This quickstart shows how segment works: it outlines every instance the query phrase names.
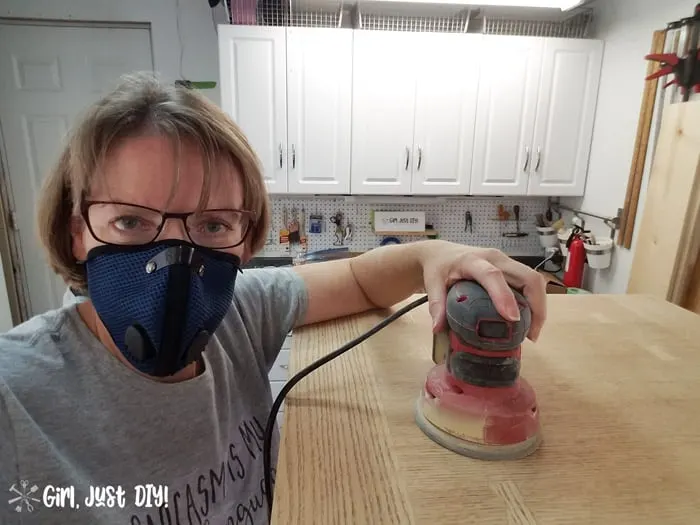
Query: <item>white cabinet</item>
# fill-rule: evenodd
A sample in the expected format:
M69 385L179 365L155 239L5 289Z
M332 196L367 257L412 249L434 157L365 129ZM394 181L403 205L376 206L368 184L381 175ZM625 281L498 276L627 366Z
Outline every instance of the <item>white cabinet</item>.
M379 31L357 31L354 38L353 57L352 157L351 190L352 194L468 194L470 185L473 139L473 124L476 107L478 71L465 66L468 57L479 53L481 37L476 35Z
M595 114L603 50L602 41L595 40L557 39L545 39L538 105L533 144L534 159L531 168L528 190L529 195L583 196L584 192Z
M346 29L223 25L219 29L222 106L241 127L261 160L268 191L273 194L487 195L579 196L584 194L602 58L603 42L596 40L444 33L359 30Z
M286 44L285 27L234 26L219 26L219 51L222 107L241 128L260 159L268 191L275 193L287 191L287 170L286 159L287 133L286 54Z
M350 188L350 119L352 72L352 47L353 31L327 28L293 28L258 26L219 26L219 37L222 107L240 126L261 160L268 191L273 194L300 193L347 194Z
M414 41L411 33L360 30L355 33L353 51L351 192L355 194L410 194L411 185L415 84L413 56L410 48Z
M475 195L583 195L584 191L602 58L602 42L595 40L561 39L503 36L485 36L481 65L471 193Z
M485 36L480 61L478 104L474 148L475 153L471 186L471 193L481 195L526 195L528 186L528 175L532 158L531 151L537 105L538 86L541 66L542 39L522 37Z
M281 350L268 375L268 379L270 383L272 400L276 398L282 390L289 378L289 361L292 344L291 338L292 334L290 333L283 342ZM277 417L278 424L281 428L284 418L284 412L285 404L284 400L280 407Z
M418 35L416 55L419 59L419 64L413 67L417 75L413 153L412 194L450 194L467 195L470 188L474 133L478 87L478 69L470 66L469 57L477 57L481 51L481 37L477 35L426 33Z
M287 34L288 136L288 193L348 194L350 190L352 55L353 31L328 28L288 28Z

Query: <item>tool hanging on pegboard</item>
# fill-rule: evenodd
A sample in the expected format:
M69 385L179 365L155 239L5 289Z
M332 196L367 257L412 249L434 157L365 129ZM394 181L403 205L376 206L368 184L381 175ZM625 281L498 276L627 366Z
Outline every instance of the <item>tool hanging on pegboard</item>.
M681 57L674 53L650 54L645 56L646 60L659 62L662 68L654 74L647 76L646 81L674 74L674 79L664 85L664 88L674 85L679 85L684 103L689 100L692 92L700 95L700 49L698 45L700 38L700 3L695 6L695 12L693 16L668 24L667 31L686 27L688 32L688 52L685 57Z
M469 231L469 233L473 233L473 220L472 216L471 211L466 211L465 214L465 232Z

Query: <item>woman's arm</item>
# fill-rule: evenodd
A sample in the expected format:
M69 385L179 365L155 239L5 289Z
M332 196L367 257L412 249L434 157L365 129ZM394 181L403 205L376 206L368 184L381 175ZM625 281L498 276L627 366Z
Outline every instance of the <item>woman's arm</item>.
M302 324L309 324L365 311L374 308L391 306L415 293L426 291L429 299L429 309L434 321L434 330L442 330L445 320L445 300L447 291L452 284L463 279L473 279L480 283L489 293L501 315L508 318L519 313L509 285L523 291L532 309L532 323L529 338L536 341L546 317L545 280L539 273L508 257L498 250L471 247L439 240L429 240L413 243L380 247L353 258L299 266L295 269L305 280L308 293L308 308Z

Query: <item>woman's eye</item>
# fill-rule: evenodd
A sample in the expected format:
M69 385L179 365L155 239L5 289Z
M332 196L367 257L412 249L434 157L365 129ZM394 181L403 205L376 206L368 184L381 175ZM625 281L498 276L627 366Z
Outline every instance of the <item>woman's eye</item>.
M221 233L227 230L227 226L219 222L209 222L204 225L205 232L211 234Z
M113 221L116 227L121 230L132 230L136 228L146 226L140 218L131 216L127 216L121 217Z

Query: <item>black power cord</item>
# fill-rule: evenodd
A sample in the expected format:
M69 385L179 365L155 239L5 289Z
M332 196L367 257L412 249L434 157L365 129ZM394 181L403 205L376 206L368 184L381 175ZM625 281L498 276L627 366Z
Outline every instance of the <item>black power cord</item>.
M277 415L280 407L285 397L298 382L315 370L361 343L406 313L427 302L428 298L426 295L403 307L376 325L368 331L340 348L310 364L292 377L285 385L274 400L267 422L264 435L263 453L265 493L267 497L268 511L268 520L272 520L273 496L271 458L271 443Z

